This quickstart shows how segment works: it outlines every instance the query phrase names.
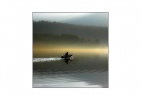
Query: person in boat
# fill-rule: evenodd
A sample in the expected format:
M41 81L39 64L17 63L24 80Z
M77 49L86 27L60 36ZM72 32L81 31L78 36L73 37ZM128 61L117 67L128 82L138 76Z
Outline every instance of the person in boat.
M65 55L65 57L68 57L68 52L66 52Z
M61 56L61 58L67 59L71 59L69 58L73 55L68 55L68 52L66 52L65 55Z
M73 55L69 55L67 51L65 54L66 55L61 56L61 58L63 58L68 65L68 61L72 61L71 56Z

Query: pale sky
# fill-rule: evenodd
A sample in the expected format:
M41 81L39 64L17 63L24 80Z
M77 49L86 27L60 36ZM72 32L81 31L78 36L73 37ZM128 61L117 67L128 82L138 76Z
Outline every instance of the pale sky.
M88 13L33 13L33 20L37 21L42 20L46 20L55 21L59 21L66 20L71 18L78 17L90 14Z
M33 13L33 20L37 20L35 21L42 20L46 20L55 21L53 20L58 21L60 21L66 19L64 20L68 19L78 17L87 15L92 14L96 16L108 16L108 13Z
M40 20L49 21L64 22L66 23L77 24L78 21L79 24L84 23L82 24L86 23L88 25L90 24L91 26L93 22L94 23L98 25L102 25L106 26L104 25L108 26L108 13L33 13L33 20L36 21L42 21Z

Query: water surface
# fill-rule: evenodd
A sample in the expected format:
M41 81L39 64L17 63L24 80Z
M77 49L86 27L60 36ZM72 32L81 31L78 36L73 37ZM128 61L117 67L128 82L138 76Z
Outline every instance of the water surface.
M108 56L98 55L90 55L88 56L76 56L72 61L68 61L68 64L62 59L60 57L44 58L33 58L33 87L41 88L54 87L84 87L103 88L108 88Z

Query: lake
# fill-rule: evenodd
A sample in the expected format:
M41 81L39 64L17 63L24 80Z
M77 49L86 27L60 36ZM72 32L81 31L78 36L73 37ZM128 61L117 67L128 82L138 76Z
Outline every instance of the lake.
M37 58L33 58L33 88L52 88L56 87L56 88L60 87L65 88L72 88L76 87L81 88L85 87L98 88L108 88L108 55L92 54L88 55L73 55L73 57L72 61L68 61L68 63L67 64L64 60L57 56L55 57Z

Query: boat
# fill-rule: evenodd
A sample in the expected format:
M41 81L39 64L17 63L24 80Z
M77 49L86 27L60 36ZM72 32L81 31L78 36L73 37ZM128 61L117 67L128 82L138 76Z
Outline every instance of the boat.
M61 58L64 59L67 64L68 64L68 61L71 60L72 61L73 56L68 54L68 52L66 52L65 55L62 55Z

